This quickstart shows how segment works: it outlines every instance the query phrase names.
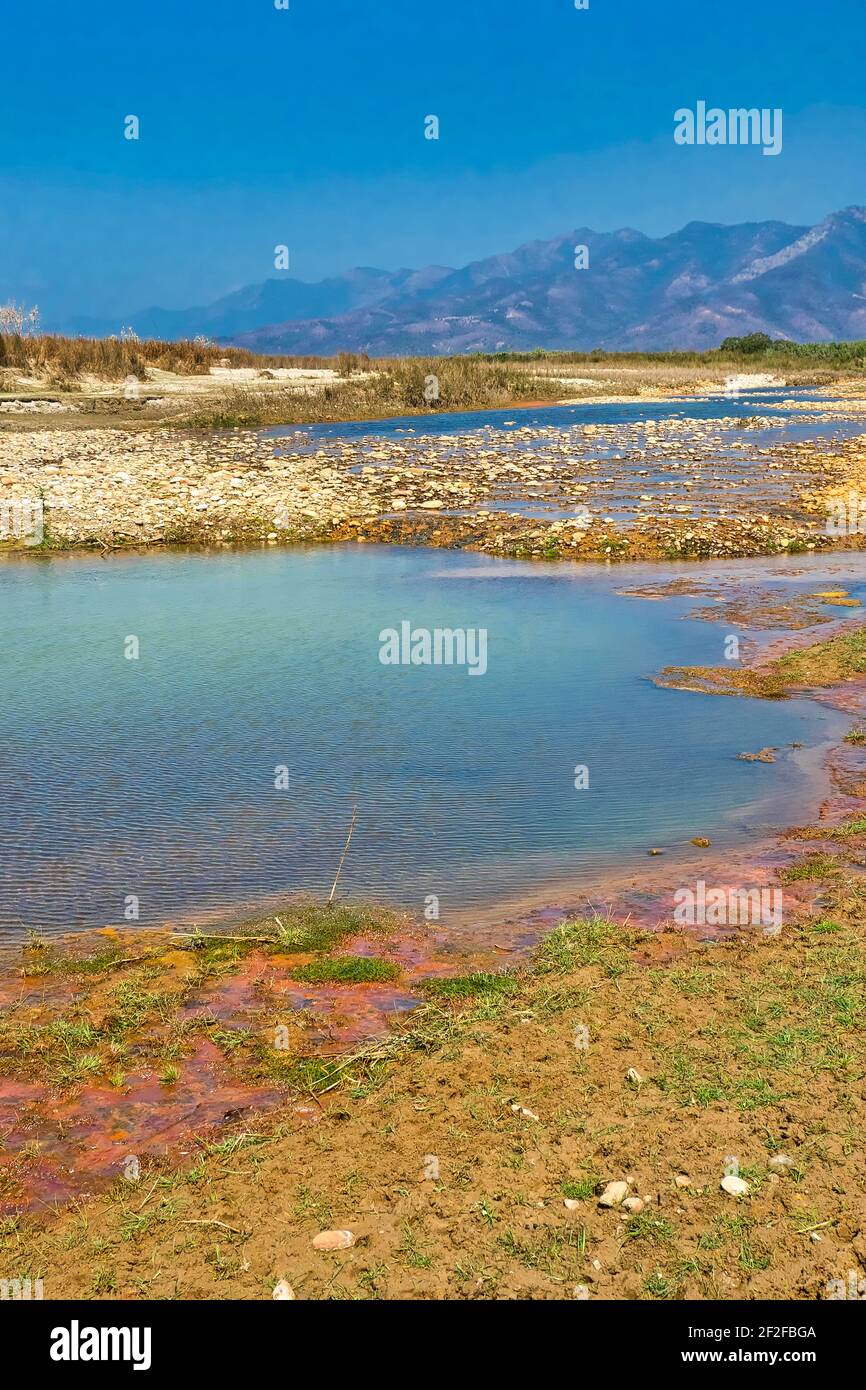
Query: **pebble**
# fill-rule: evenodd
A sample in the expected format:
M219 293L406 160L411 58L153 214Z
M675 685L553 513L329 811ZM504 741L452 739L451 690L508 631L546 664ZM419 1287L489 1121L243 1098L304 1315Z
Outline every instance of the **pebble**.
M356 1237L350 1230L327 1230L321 1232L314 1237L312 1242L314 1249L321 1251L337 1251L351 1248L355 1243Z
M609 1208L620 1205L628 1195L628 1184L624 1181L613 1181L607 1185L598 1200L598 1205Z
M296 1296L291 1286L284 1280L280 1280L275 1286L271 1297L275 1300L295 1300Z
M645 1204L643 1199L637 1196L628 1196L623 1202L623 1207L630 1213L635 1214L643 1210Z
M734 1175L726 1175L721 1181L720 1185L723 1191L734 1197L747 1196L750 1191L749 1184L741 1177Z
M827 499L861 483L865 456L860 439L842 440L829 456L808 441L752 452L768 456L766 469L742 469L735 458L741 443L723 437L734 428L736 405L731 417L724 420L663 419L597 426L487 428L484 449L477 433L401 435L377 450L338 436L315 445L287 436L278 449L256 429L186 435L170 429L68 428L7 429L3 434L4 468L18 497L44 495L55 537L63 542L153 543L188 527L191 538L265 539L275 506L280 506L280 525L297 537L337 534L340 539L417 538L434 545L467 544L492 553L541 554L552 543L563 553L586 559L631 550L645 559L676 553L709 557L779 553L796 542L807 550L825 546ZM852 398L841 406L803 411L798 419L819 425L863 413L863 401ZM4 401L7 423L31 406ZM180 393L163 401L180 411L191 402ZM592 504L576 516L569 515L578 494ZM778 420L756 416L755 425L776 425ZM506 509L528 503L525 514ZM614 458L598 459L599 447ZM122 473L122 488L111 480Z
M770 1158L768 1166L774 1173L782 1173L787 1172L794 1168L794 1161L791 1157L784 1153L779 1153Z
M534 1121L538 1121L539 1117L533 1112L527 1108L515 1103L510 1106L512 1112L519 1114L524 1118L529 1119Z

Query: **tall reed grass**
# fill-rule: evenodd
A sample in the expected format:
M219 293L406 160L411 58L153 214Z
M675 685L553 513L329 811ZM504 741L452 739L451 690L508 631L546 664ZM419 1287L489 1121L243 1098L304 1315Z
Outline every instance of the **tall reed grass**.
M130 338L73 338L49 335L0 334L0 369L7 367L31 372L35 375L73 380L87 373L107 381L120 381L131 375L144 379L148 367L189 375L207 374L211 367L225 361L230 367L252 367L264 370L269 367L325 368L333 366L332 360L316 356L279 357L257 355L245 349L228 348L195 340L171 342Z

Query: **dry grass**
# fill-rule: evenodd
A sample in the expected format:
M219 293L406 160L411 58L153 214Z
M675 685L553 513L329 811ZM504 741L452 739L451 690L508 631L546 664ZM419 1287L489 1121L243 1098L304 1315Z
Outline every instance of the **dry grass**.
M45 391L68 393L77 417L113 415L124 421L146 415L149 425L161 421L204 429L300 424L514 406L523 403L611 397L650 398L722 387L728 377L745 372L780 372L789 386L824 385L861 372L865 360L858 344L816 345L759 355L727 352L641 354L548 352L370 360L365 353L342 352L334 357L257 355L247 350L220 346L203 339L174 342L135 339L134 335L108 339L68 338L36 334L0 333L0 380L9 394L20 395L22 373L32 379L35 400ZM270 369L322 372L319 380L266 379ZM256 380L230 383L210 373L217 366L247 370ZM122 389L131 377L151 388L128 400ZM153 391L159 395L155 406L148 400Z
M86 373L107 381L121 381L131 375L145 381L148 367L189 375L207 374L211 367L224 362L233 367L327 367L333 364L328 359L317 357L278 357L260 356L246 350L223 347L201 339L172 342L157 340L139 340L134 337L101 339L73 338L49 335L0 334L0 369L11 368L59 382L73 381Z
M541 399L556 401L563 393L562 383L515 367L465 358L421 358L378 362L375 370L361 375L345 375L353 368L337 362L346 379L337 383L314 386L306 389L245 386L226 388L191 410L175 418L182 426L209 429L378 418L405 414L504 407L523 401Z

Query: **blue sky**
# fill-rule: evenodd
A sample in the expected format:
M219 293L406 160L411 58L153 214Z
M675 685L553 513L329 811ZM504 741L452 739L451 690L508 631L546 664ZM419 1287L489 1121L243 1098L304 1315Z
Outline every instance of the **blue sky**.
M866 202L866 0L592 0L583 12L570 0L289 0L289 10L276 10L272 0L151 0L144 6L108 0L8 0L3 23L4 76L0 86L0 296L39 302L47 319L78 313L124 317L149 304L188 306L273 275L273 246L289 245L292 274L309 281L353 265L453 265L582 226L605 230L627 225L661 235L694 218L727 222L768 218L808 224L840 206ZM680 148L672 142L673 112L700 99L715 105L783 108L784 152L772 159L753 148ZM138 142L123 139L123 118L133 113L142 123ZM424 140L424 117L439 116L440 140Z

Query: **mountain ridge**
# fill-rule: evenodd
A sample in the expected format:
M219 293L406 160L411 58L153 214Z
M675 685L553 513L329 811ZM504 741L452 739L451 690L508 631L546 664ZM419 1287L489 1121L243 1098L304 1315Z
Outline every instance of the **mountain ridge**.
M239 289L207 306L186 310L148 310L129 321L140 336L182 337L204 334L219 342L267 353L332 355L343 350L374 356L423 355L549 349L645 351L712 348L724 337L759 331L804 342L866 337L866 208L854 206L833 213L812 227L771 220L733 224L693 221L664 237L654 238L630 227L601 233L585 226L547 240L535 240L459 267L433 266L391 272L360 266L316 283L273 279ZM578 270L579 248L586 247L587 268Z

